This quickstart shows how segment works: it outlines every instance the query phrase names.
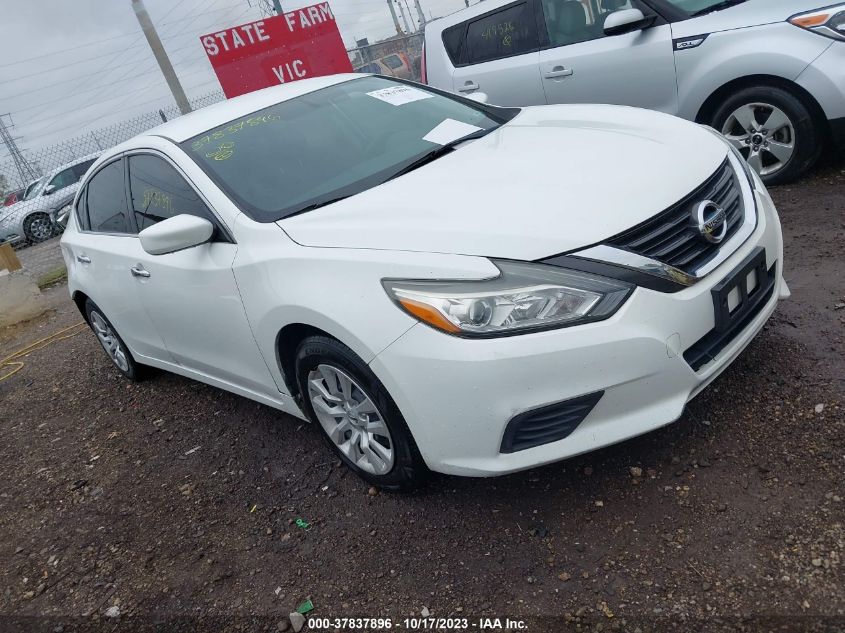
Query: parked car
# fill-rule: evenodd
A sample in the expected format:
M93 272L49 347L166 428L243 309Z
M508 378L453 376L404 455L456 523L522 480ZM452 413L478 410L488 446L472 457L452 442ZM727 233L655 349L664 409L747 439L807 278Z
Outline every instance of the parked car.
M104 153L86 176L62 241L70 294L116 367L133 380L149 365L214 385L315 423L345 464L369 482L389 488L412 487L430 470L460 475L489 476L535 467L642 434L679 418L687 402L719 375L755 337L788 290L782 278L783 256L780 221L765 187L732 146L714 130L649 110L608 106L493 107L411 82L351 74L309 79L244 95L179 118Z
M355 72L372 74L378 74L390 77L396 77L402 79L413 79L415 78L412 66L407 56L403 53L394 53L372 61L359 67L355 68Z
M3 200L3 206L9 206L21 200L24 194L26 189L24 188L17 190L13 191L6 194Z
M527 105L550 103L610 103L650 108L708 124L724 133L768 184L789 182L814 164L827 140L845 146L845 2L827 6L819 0L490 0L426 24L424 61L429 85L462 93L484 92L494 104Z
M45 176L29 185L22 200L8 207L0 209L0 242L18 243L23 242L36 243L48 239L61 232L63 228L58 216L66 214L79 186L79 182L99 154L94 154L76 160L53 170Z

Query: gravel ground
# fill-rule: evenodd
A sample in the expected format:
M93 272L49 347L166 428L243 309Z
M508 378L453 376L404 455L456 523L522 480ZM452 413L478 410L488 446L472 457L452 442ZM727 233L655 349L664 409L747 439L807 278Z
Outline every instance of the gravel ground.
M528 631L597 630L845 631L845 476L845 344L843 340L845 289L845 163L839 159L799 184L773 190L786 232L787 279L794 294L737 362L697 399L678 422L646 436L566 462L500 479L476 480L436 476L423 491L412 495L377 494L336 463L315 429L248 400L166 373L136 385L122 381L87 330L29 354L21 371L0 384L0 630L286 630L288 614L307 598L314 603L314 617L405 617L414 614L465 617L476 631L481 617L524 618ZM39 321L0 332L0 357L80 320L62 285L46 293L56 310Z

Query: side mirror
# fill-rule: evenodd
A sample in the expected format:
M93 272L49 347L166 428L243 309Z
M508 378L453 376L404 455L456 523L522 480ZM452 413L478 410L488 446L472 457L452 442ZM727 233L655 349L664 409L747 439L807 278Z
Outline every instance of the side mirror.
M609 36L618 35L647 28L652 25L657 16L651 16L647 17L638 9L624 9L612 13L607 16L604 25L604 33Z
M483 92L474 92L469 94L465 95L466 98L473 101L484 104L488 103L489 98L487 94Z
M47 185L44 190L43 195L50 195L56 191L56 187L55 186L51 184L52 185Z
M141 231L139 237L143 250L152 255L161 255L193 247L206 242L210 239L214 231L214 225L207 220L193 215L181 214L162 221Z

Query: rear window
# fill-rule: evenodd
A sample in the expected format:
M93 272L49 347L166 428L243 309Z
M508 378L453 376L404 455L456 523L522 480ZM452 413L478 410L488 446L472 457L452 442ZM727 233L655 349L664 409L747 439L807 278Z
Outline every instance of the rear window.
M467 26L466 22L445 29L442 34L442 38L445 49L453 65L458 66L461 62L461 51Z
M535 16L528 3L520 3L482 17L469 23L466 36L464 58L467 64L475 64L505 58L538 50L538 36Z

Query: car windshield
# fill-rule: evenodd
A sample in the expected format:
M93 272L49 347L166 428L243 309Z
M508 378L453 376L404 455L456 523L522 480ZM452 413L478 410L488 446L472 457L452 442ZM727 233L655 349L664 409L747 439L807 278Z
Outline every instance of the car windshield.
M44 177L30 184L24 196L23 200L30 200L37 196L40 192L46 182L47 178L48 177Z
M500 109L450 97L426 88L377 77L363 77L324 88L244 116L185 141L181 146L247 215L260 222L275 221L369 189L407 170L431 153L468 134L490 132L515 114L516 110Z
M744 2L748 0L666 0L671 4L677 8L682 10L691 16L703 15L710 12L727 8Z

